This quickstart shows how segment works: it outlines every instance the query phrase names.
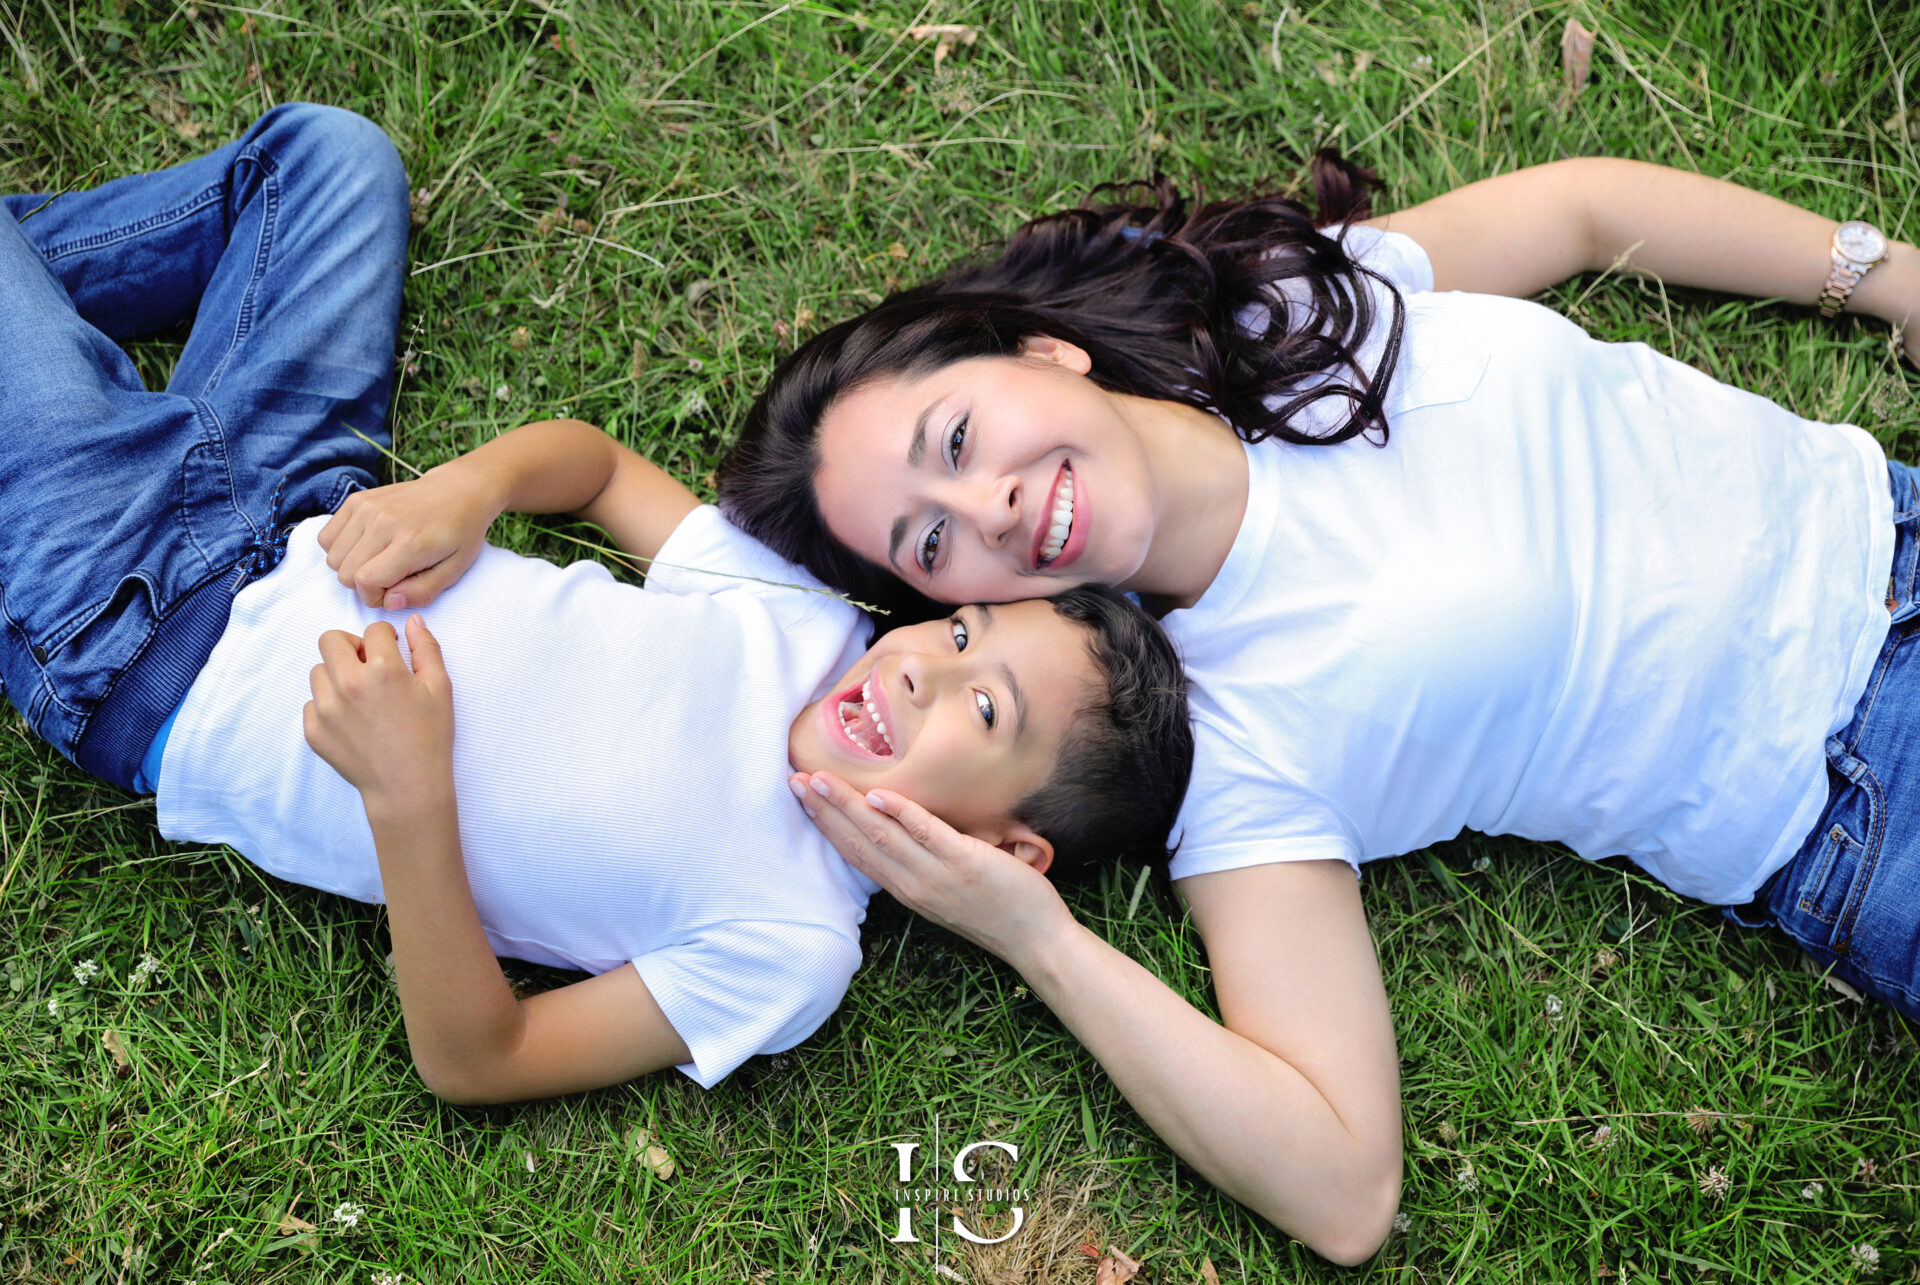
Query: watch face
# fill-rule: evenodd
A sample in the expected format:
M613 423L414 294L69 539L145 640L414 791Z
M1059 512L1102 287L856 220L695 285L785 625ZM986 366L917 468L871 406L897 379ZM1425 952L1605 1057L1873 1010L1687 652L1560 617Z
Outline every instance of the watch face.
M1887 246L1884 236L1875 228L1865 222L1854 221L1841 224L1835 232L1834 243L1843 255L1854 262L1866 264L1874 262L1884 256Z

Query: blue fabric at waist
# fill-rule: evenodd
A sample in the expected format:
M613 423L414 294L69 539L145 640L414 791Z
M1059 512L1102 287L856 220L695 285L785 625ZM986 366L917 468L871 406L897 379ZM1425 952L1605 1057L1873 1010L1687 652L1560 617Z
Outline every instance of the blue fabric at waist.
M134 790L139 793L156 793L161 764L167 741L184 703L184 699L166 717L144 755L133 783Z

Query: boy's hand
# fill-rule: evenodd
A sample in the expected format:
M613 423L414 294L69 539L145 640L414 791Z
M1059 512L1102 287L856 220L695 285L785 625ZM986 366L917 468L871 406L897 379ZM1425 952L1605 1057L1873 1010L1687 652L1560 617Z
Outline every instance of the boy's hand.
M417 614L406 621L413 666L410 671L399 650L396 632L385 621L372 624L363 639L343 631L329 631L318 640L323 662L311 672L313 699L304 706L304 731L310 747L360 791L370 814L384 807L417 806L451 799L453 722L451 687L438 644Z
M478 556L490 524L501 512L468 470L442 465L415 479L351 494L317 536L342 584L355 589L364 604L396 611L425 606L459 578Z
M873 791L863 796L830 773L790 777L790 786L816 826L850 864L879 884L911 910L972 941L1018 967L1024 953L1072 925L1072 916L1050 879L1018 857L958 831L917 804L891 791Z

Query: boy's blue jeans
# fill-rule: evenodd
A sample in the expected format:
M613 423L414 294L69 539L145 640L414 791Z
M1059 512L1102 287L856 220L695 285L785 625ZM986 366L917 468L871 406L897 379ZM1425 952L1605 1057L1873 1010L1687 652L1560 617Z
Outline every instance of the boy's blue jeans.
M391 141L372 123L339 109L289 103L268 112L238 140L186 165L117 179L88 192L0 196L0 687L40 736L94 775L129 788L155 732L184 697L225 626L235 591L276 564L288 524L334 508L354 489L374 485L380 450L350 429L384 445L409 217L406 176ZM148 391L116 341L191 321L191 332L165 391Z

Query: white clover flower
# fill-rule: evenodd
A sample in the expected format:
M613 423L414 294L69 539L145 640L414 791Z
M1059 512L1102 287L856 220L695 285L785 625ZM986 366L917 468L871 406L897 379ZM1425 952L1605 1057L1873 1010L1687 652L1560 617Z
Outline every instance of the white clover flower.
M509 385L503 383L494 389L493 396L498 400L502 402L510 401L512 394L512 390Z
M1490 868L1491 862L1490 857L1484 854L1475 858L1471 865L1474 872L1479 873L1483 873Z
M1818 1199L1824 1191L1824 1184L1818 1181L1811 1181L1802 1188L1800 1194L1802 1199L1810 1202Z
M1403 1210L1396 1213L1392 1223L1393 1231L1402 1234L1408 1233L1412 1225L1410 1215Z
M1595 1128L1585 1142L1587 1148L1593 1150L1603 1150L1610 1149L1615 1140L1613 1130L1610 1124L1603 1123Z
M1470 1161L1463 1161L1455 1177L1456 1183L1461 1190L1469 1194L1477 1193L1480 1188L1480 1182Z
M1412 70L1423 73L1431 70L1434 61L1430 55L1421 55L1414 58L1411 64Z
M406 1278L400 1273L372 1272L372 1285L407 1285Z
M101 970L96 960L90 958L73 965L73 975L76 982L85 987Z
M1730 1178L1720 1166L1712 1166L1699 1178L1699 1188L1703 1194L1716 1201L1724 1201L1731 1188Z
M1860 1243L1852 1247L1850 1254L1856 1267L1864 1273L1872 1273L1878 1270L1879 1254L1876 1247L1866 1243Z
M1564 1013L1564 1004L1560 997L1550 993L1546 998L1544 1007L1547 1020L1551 1023L1560 1021Z
M134 986L143 985L162 970L160 961L150 953L144 953L130 976L130 984Z
M355 1228L365 1212L362 1207L349 1203L342 1203L332 1212L332 1219L341 1224L344 1229L349 1230Z
M57 1018L58 1015L59 1005L57 998L50 997L47 1002L47 1010L50 1018Z

